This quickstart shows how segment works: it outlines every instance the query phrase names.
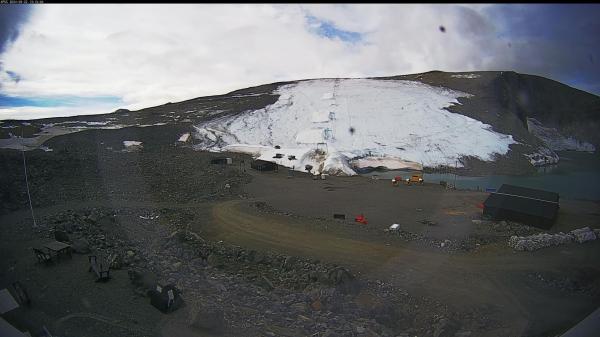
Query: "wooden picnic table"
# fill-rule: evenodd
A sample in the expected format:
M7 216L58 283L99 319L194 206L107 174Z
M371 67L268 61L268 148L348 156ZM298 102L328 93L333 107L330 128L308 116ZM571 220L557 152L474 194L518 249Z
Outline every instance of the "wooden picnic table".
M60 255L64 254L65 255L69 255L70 258L71 256L71 245L61 242L57 241L54 241L44 244L44 247L55 254L56 254L57 258L60 259Z

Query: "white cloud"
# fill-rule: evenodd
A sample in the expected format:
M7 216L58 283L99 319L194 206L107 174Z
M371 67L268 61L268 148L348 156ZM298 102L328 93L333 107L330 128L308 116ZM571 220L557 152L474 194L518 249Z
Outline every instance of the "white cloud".
M125 5L38 5L17 39L0 58L3 68L19 74L22 78L18 83L5 76L0 76L1 92L6 95L33 97L60 95L122 97L125 108L135 109L209 95L276 81L326 77L384 76L433 70L464 71L485 69L493 60L483 57L482 50L488 55L505 44L495 38L495 28L480 14L480 9L453 5ZM338 28L363 34L363 38L359 44L347 44L337 39L330 39L312 34L305 19L308 14L335 24ZM438 30L440 24L446 27L446 34ZM9 112L0 110L0 119Z
M7 108L0 108L0 120L7 119L25 120L34 119L56 117L60 117L95 114L102 114L114 111L116 106L108 104L98 104L94 105L85 105L74 107L66 106L68 107L28 107L30 106Z

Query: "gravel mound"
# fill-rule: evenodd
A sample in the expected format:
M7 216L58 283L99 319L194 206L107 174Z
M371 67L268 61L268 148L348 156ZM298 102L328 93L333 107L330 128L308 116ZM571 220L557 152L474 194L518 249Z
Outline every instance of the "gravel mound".
M507 244L512 248L518 251L533 251L552 246L556 246L573 242L581 243L597 239L597 230L593 230L588 227L577 229L565 234L562 232L554 234L543 233L529 236L511 236Z

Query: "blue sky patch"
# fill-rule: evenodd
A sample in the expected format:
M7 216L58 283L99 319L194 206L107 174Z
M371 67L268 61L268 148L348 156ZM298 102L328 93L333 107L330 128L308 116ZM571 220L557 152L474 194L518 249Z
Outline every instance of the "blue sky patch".
M322 37L325 37L331 39L339 38L341 40L345 42L354 43L362 41L362 35L357 32L347 31L337 28L333 23L323 20L317 18L311 15L307 15L306 19L313 32Z
M70 107L81 106L98 105L111 104L115 105L124 103L120 97L112 96L81 97L77 96L65 96L43 97L17 97L0 94L0 107L5 108L30 106L33 107Z

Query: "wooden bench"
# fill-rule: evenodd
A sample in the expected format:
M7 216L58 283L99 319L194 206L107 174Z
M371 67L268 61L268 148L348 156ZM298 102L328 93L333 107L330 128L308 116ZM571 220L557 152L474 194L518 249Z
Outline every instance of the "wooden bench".
M42 250L37 248L33 248L34 254L35 254L37 258L39 263L47 263L45 264L52 262L52 255Z
M49 242L45 244L44 245L44 249L45 247L48 251L53 253L57 258L57 260L59 260L61 256L65 255L70 257L71 258L72 258L71 249L71 245L58 241L52 241L54 242Z
M102 263L99 264L96 256L88 256L88 258L90 263L90 267L88 271L88 272L93 271L96 275L96 282L100 282L101 281L105 282L109 280L110 276L109 274L110 270L110 266L108 266L105 270Z

